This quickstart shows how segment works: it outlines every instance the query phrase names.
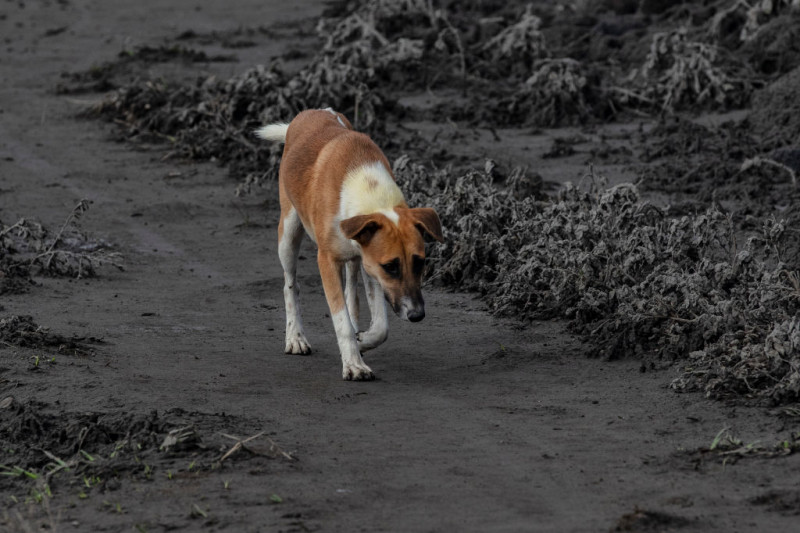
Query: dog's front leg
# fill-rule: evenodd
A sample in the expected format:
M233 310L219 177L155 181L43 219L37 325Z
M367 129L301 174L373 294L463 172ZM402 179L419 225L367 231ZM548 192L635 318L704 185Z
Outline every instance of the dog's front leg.
M358 274L361 266L359 259L354 259L347 262L345 266L345 279L344 288L346 304L351 321L355 330L358 331L359 313L358 282Z
M344 265L328 254L320 250L318 254L318 263L325 293L334 325L343 365L343 380L374 380L374 375L369 367L364 363L359 350L355 330L345 303L343 287L343 275Z
M359 347L362 352L376 347L383 343L388 337L388 323L386 303L380 283L366 273L362 266L362 276L364 283L371 315L370 326L367 331L358 333L357 338L359 342Z

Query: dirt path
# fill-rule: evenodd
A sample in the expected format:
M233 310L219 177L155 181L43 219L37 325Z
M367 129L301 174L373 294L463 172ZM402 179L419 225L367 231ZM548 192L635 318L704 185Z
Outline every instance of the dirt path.
M321 7L307 1L288 11L274 2L248 2L232 13L225 2L172 2L170 8L118 2L61 3L27 2L0 8L5 51L0 64L0 205L4 222L26 215L56 226L81 197L94 200L83 229L116 244L125 256L126 270L91 280L44 279L27 294L5 297L3 314L28 314L58 332L98 337L106 342L90 357L57 356L54 362L31 372L32 349L0 348L0 395L63 420L83 413L128 414L156 412L199 427L201 437L221 455L235 443L220 434L253 435L263 431L297 461L239 452L218 466L193 471L191 455L158 462L151 478L124 475L87 491L79 479L53 480L49 505L25 504L17 484L0 492L0 529L13 530L51 522L61 531L199 530L256 531L599 531L618 527L634 531L789 531L795 525L800 485L789 473L800 466L797 456L724 462L720 455L700 453L724 426L743 440L785 433L784 422L755 408L736 408L667 390L670 371L641 371L638 361L605 362L584 358L580 344L557 322L534 323L527 330L484 314L481 304L469 296L427 291L429 317L417 326L392 319L389 342L367 358L380 379L371 383L342 382L335 339L310 248L300 266L307 331L316 352L309 358L283 355L282 275L276 255L276 197L266 192L238 200L223 168L161 161L162 151L141 152L107 140L112 127L73 119L80 104L52 93L61 71L88 68L124 45L146 43L188 29L208 31L316 17ZM240 63L212 67L228 73L244 67ZM4 449L0 463L13 464L15 455ZM33 449L44 444L15 435ZM0 420L14 416L10 409L0 409Z

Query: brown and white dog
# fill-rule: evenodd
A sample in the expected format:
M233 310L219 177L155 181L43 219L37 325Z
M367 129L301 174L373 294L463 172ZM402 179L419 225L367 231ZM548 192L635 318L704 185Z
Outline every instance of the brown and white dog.
M318 264L341 354L344 380L374 380L373 371L364 363L361 353L382 344L388 336L386 300L398 316L415 323L425 317L424 302L420 289L425 260L424 234L443 241L440 220L432 208L409 208L395 180L386 156L367 135L354 131L350 123L343 115L329 109L301 111L289 124L271 124L257 130L256 134L265 140L285 142L279 177L281 213L279 227L279 254L285 277L284 293L286 310L286 353L306 354L311 352L301 320L296 279L296 264L304 230L318 246ZM357 286L359 269L363 276L371 315L370 328L358 333L358 305Z

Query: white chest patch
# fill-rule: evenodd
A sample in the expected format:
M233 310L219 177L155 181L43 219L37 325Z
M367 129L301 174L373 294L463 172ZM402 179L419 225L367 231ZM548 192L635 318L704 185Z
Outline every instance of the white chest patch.
M405 200L402 192L383 164L378 162L363 165L350 171L345 178L342 185L339 214L341 221L354 216L379 212L383 214L397 225L399 218L393 207L404 204Z

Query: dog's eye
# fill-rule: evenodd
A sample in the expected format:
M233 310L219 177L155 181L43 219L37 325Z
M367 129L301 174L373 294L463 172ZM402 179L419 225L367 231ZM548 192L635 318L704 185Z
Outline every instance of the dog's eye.
M391 261L380 265L390 277L396 278L400 278L400 263L399 258L396 258Z
M422 274L425 266L425 258L417 255L412 255L412 268L414 275L418 276Z

